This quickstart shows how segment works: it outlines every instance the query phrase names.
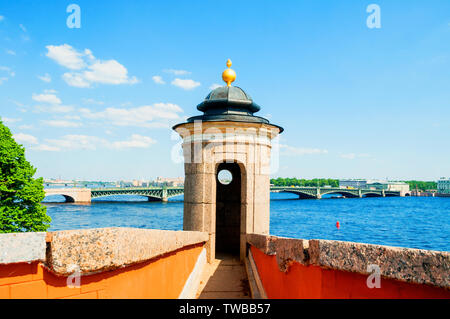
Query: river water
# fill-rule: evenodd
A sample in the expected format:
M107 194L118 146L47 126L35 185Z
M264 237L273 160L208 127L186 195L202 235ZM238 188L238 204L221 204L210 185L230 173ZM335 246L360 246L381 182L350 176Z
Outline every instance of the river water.
M450 251L450 198L415 197L359 198L309 200L297 200L295 195L272 193L270 231L271 235L296 238L337 240L445 251ZM52 218L50 231L89 228L116 227L132 227L153 229L182 230L183 210L183 196L172 198L168 203L154 202L147 202L146 198L137 196L111 196L113 197L96 199L89 206L70 203L44 203L47 207L47 212ZM335 228L338 220L340 224L340 229ZM55 197L46 200L59 200Z

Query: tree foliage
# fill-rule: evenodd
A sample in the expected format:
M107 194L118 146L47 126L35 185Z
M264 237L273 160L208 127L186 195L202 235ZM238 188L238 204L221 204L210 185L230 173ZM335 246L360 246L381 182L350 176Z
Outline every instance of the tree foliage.
M435 190L437 189L437 182L429 181L420 181L413 180L409 181L405 181L405 183L409 184L410 188L410 190L416 190L416 189L420 191Z
M0 120L0 233L45 231L49 228L51 219L46 213L46 207L40 204L45 196L42 178L33 178L36 170L25 158L25 149L14 140L10 131Z
M288 186L313 187L317 187L317 186L321 187L328 186L335 187L339 187L339 180L333 179L313 179L309 180L305 179L289 178L282 178L280 177L276 179L271 179L270 183L276 186Z

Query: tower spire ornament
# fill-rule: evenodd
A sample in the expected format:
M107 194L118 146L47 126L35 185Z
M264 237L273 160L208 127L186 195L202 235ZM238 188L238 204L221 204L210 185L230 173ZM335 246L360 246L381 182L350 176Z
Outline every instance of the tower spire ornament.
M232 64L232 63L230 59L228 59L226 64L228 68L223 72L222 77L223 81L226 82L228 87L230 87L232 82L234 82L236 78L236 74L234 70L230 68Z

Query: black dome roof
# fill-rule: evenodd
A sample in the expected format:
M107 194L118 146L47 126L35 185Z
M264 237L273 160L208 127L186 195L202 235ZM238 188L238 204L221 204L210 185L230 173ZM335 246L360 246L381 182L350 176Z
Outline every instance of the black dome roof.
M215 109L226 108L246 110L252 114L260 110L260 106L257 105L245 91L238 87L232 86L223 86L215 89L208 94L203 102L197 106L197 109L206 113L208 110Z
M279 128L281 133L284 129L276 125L272 124L265 118L253 115L261 109L244 90L235 86L221 86L211 91L206 97L203 102L197 105L197 109L205 114L188 118L186 122L191 123L195 121L211 122L230 121L235 122L258 123L270 124ZM177 127L179 124L173 127Z

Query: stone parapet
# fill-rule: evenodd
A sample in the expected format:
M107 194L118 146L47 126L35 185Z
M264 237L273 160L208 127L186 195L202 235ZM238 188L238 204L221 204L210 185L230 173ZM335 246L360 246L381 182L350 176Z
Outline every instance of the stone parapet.
M148 260L175 251L184 247L206 242L208 238L208 233L185 231L173 231L127 228L102 228L100 229L74 230L53 232L47 255L46 264L53 272L62 275L67 275L78 269L83 274L95 273L123 267Z
M174 252L185 247L206 243L209 238L208 233L189 231L174 231L128 228L100 228L96 229L73 230L52 232L0 234L0 264L27 263L39 261L55 274L65 276L72 274L76 271L82 274L91 274L124 267L142 262Z
M5 264L38 261L44 261L46 256L45 254L46 248L46 232L36 232L34 233L22 233L0 234L0 264Z
M379 267L382 277L410 283L423 284L450 289L450 253L446 252L385 246L360 243L326 240L304 240L254 234L249 234L246 239L249 244L259 249L267 255L275 255L280 270L284 272L288 270L291 263L296 262L306 266L311 265L318 266L325 269L331 269L368 275L373 272L368 269L368 265L375 265Z

